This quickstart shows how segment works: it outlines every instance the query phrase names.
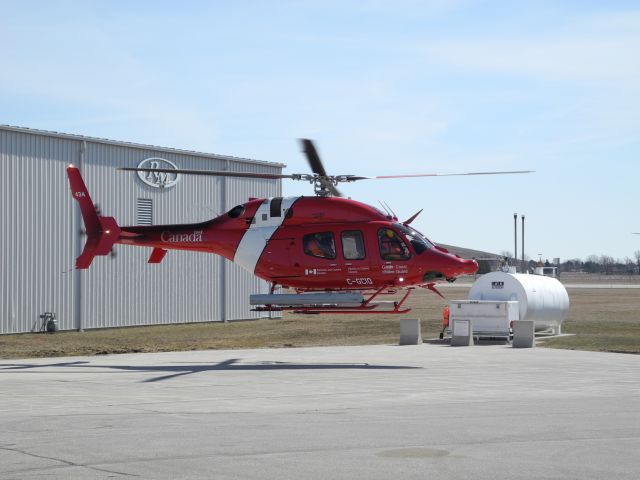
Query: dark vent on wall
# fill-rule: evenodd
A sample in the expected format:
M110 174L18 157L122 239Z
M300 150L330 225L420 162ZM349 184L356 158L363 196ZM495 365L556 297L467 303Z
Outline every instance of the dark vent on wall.
M153 225L153 199L137 198L137 225Z

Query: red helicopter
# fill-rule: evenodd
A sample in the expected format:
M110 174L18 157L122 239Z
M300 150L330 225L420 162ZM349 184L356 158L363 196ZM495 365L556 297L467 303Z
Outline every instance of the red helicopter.
M67 169L72 195L79 203L88 238L82 254L76 259L76 269L87 269L95 256L108 255L115 244L152 248L148 263L161 263L168 250L184 250L214 253L238 264L271 285L270 295L251 295L251 303L257 311L293 310L308 313L405 313L411 310L402 306L412 290L418 287L427 288L440 295L434 285L440 281L453 281L460 275L474 274L479 267L475 260L461 258L436 245L410 225L422 210L402 223L391 211L384 212L366 204L342 197L337 187L338 183L366 180L370 177L347 175L332 176L327 174L312 141L302 138L301 143L313 174L277 174L150 168L119 168L119 170L256 178L304 180L313 184L315 196L262 198L250 200L209 221L193 224L141 226L119 226L114 217L99 216L77 167L69 165ZM379 179L438 176L527 173L531 171L510 171L443 174L426 174L373 177ZM406 290L401 300L392 302L375 301L380 294L394 293L400 290ZM295 294L275 293L277 287L295 289ZM391 304L391 309L378 307Z

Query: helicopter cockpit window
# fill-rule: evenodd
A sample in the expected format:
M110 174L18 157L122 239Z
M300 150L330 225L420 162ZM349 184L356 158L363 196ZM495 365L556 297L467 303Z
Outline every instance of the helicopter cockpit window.
M304 235L303 242L304 253L311 256L328 259L335 259L336 257L335 242L333 232L320 232L318 233Z
M378 231L378 239L380 252L382 260L406 260L410 258L411 254L408 247L396 232L389 228L383 228Z
M246 208L242 205L238 205L234 207L228 212L228 216L231 218L237 218L241 216L244 212Z
M341 234L343 254L346 260L359 260L365 258L365 253L363 235L361 231L345 231Z
M409 241L417 254L420 254L426 250L434 248L433 243L418 231L412 228L399 223L393 225L398 228L406 237Z

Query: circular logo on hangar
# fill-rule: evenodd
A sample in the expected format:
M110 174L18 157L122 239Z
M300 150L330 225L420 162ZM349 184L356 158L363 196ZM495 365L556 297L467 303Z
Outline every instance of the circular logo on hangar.
M176 185L179 179L179 174L176 172L172 172L169 170L177 170L177 166L169 160L157 157L143 159L138 165L137 168L150 169L146 171L138 171L137 174L141 181L152 187L159 188L168 188Z

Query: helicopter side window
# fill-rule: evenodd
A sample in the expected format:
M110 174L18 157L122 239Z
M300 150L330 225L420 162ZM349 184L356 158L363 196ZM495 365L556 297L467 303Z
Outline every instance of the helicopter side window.
M384 260L406 260L410 258L411 254L408 247L396 232L389 228L383 228L378 231L378 239L381 258Z
M341 234L343 254L346 260L359 260L365 258L365 253L363 235L361 231L345 231Z
M308 234L303 236L303 243L304 253L311 256L328 259L335 259L336 257L335 242L333 232L320 232L318 233Z

